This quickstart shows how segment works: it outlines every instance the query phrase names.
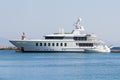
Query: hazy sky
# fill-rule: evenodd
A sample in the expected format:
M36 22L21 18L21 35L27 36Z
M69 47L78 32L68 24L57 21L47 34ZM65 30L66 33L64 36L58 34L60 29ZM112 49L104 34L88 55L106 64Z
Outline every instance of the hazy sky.
M78 17L81 17L82 19L82 24L86 30L87 33L94 33L101 39L107 42L120 42L120 0L0 0L0 37L3 37L9 39L17 39L21 38L22 31L23 32L25 32L28 39L29 38L40 38L45 35L48 34L50 34L58 31L59 28L65 28L63 29L67 32L71 32L74 28L73 24L75 23Z

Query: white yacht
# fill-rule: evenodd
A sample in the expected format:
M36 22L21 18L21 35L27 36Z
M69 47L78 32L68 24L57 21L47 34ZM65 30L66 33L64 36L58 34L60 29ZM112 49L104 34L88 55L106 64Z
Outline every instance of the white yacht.
M44 36L44 39L29 39L31 40L26 39L26 37L24 33L23 32L22 39L20 40L10 40L10 42L22 51L25 52L29 52L27 51L32 52L79 52L77 53L86 52L110 52L110 48L106 45L103 44L103 41L96 38L95 34L88 34L84 33L84 28L85 27L81 26L80 21L81 23L81 18L79 18L76 23L75 25L75 29L70 33L64 33L64 30L63 29L61 30L57 33L56 33L49 35Z

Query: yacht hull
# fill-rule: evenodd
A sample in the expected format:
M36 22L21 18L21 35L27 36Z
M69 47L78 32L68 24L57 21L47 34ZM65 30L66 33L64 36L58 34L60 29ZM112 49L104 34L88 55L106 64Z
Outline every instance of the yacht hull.
M85 52L88 53L101 53L110 52L110 50L104 50L92 49L85 49Z
M103 52L102 50L93 49L90 47L83 47L85 48L81 47L75 45L77 44L73 41L61 41L63 42L57 41L32 41L18 40L11 40L9 41L19 49L24 52L40 52L51 53L49 52L54 53L52 52L57 53L62 53L60 52L69 53L79 53L90 52L88 53L95 52ZM59 46L55 46L57 45L52 46L52 45L52 43L59 43ZM46 45L46 46L40 46L40 43L47 43ZM60 44L63 43L67 43L67 46L63 46L65 45L61 46ZM47 45L49 42L51 45L51 46L49 46ZM110 52L106 50L106 51L103 51L105 52ZM37 42L37 46L36 44Z

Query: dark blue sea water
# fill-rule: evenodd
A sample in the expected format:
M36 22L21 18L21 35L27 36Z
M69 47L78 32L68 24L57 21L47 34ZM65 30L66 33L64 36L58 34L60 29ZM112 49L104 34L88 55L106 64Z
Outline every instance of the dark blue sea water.
M17 53L14 51L1 50L0 53L0 80L120 80L120 53L98 53Z

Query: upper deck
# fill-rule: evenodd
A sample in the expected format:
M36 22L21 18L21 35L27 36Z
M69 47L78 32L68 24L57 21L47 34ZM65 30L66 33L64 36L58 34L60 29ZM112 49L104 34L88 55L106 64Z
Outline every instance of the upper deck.
M81 18L79 18L75 24L75 29L70 33L65 33L63 29L59 30L59 32L57 33L52 34L44 36L46 40L64 40L62 39L67 40L83 41L87 41L90 40L88 41L93 40L97 40L96 36L94 35L96 34L88 34L84 33L85 30L83 26L81 26L80 21L81 23Z

